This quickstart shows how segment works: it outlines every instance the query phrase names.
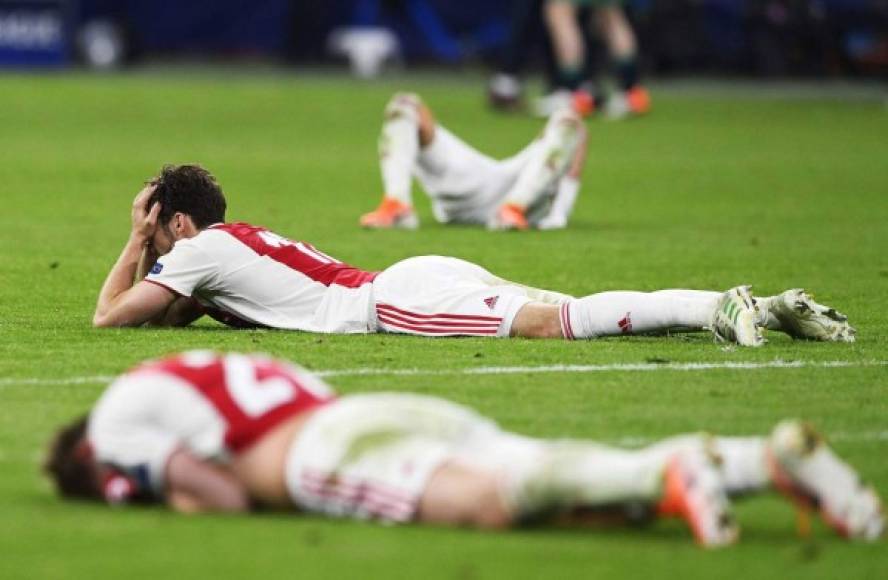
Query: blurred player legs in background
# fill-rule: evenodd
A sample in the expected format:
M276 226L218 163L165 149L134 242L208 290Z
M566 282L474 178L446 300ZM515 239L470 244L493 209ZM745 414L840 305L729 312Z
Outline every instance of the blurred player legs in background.
M401 93L395 95L387 105L379 143L379 153L384 193L383 201L376 210L361 217L360 225L370 228L417 228L418 220L413 208L411 186L415 176L431 199L434 214L438 222L485 225L490 229L565 228L579 190L579 181L586 153L586 131L581 118L569 106L553 112L539 137L515 155L503 160L495 160L477 151L436 122L430 110L417 95Z
M610 508L686 519L700 545L712 548L734 542L739 534L731 516L729 497L778 489L802 503L819 508L826 521L844 537L872 540L880 536L884 523L879 496L804 423L784 420L768 437L715 437L699 434L672 438L640 450L624 450L585 440L544 440L512 434L469 408L442 399L407 393L352 394L336 398L331 388L306 371L265 357L195 351L157 361L150 361L117 379L104 393L89 415L58 432L46 466L62 496L104 501L118 506L135 501L165 503L177 511L247 511L254 507L301 510L338 517L493 528L504 528L558 516L577 517L576 510Z
M571 99L571 94L579 90L586 79L585 42L578 18L578 7L591 4L590 24L598 30L607 48L617 88L606 96L598 90L594 96L596 108L602 108L605 115L610 118L620 118L648 113L650 106L650 97L646 90L639 84L637 39L634 32L621 6L621 0L545 0L543 11L553 45L557 66L556 89L538 102L537 113L545 116Z

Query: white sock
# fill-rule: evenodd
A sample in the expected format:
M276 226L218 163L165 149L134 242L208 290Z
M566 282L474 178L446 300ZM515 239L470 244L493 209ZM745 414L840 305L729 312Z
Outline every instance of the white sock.
M559 181L558 189L549 215L555 215L567 219L573 211L574 204L579 192L580 182L576 177L565 175Z
M721 468L726 489L729 494L738 494L755 492L767 489L771 484L771 478L766 456L767 444L765 439L760 437L716 437L715 442L715 450L722 459L722 464Z
M582 121L569 111L560 111L553 114L549 120L540 139L540 145L530 157L504 201L525 208L529 207L559 179L563 176L572 161L582 135Z
M644 448L639 452L644 454L651 460L665 462L677 453L686 450L698 450L714 452L721 460L720 469L726 491L732 495L762 491L770 486L771 480L766 461L766 439L759 437L713 437L703 434L687 434L669 438Z
M419 135L418 112L407 103L397 102L393 100L386 109L386 116L378 143L378 149L384 192L386 196L396 199L408 206L412 206L411 186L413 169L419 153Z
M558 188L549 212L538 224L541 229L553 229L562 228L566 226L569 217L573 210L574 204L579 192L580 182L577 178L567 175L563 175L558 183Z
M638 501L653 502L661 496L665 462L658 457L650 457L634 451L626 451L588 443L566 441L551 444L535 463L525 465L525 470L511 470L507 472L503 495L507 504L519 517L531 515L555 508L592 507L600 505L610 505Z
M627 291L605 292L573 300L561 306L561 323L564 336L569 339L662 331L673 329L701 330L708 325L721 294L717 292L682 290L664 290L650 293Z

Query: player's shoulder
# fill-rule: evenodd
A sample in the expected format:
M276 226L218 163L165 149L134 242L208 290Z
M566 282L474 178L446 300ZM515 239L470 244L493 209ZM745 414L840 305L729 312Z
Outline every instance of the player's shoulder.
M221 246L240 240L250 232L263 231L263 228L255 226L242 222L235 222L233 223L219 223L211 225L199 232L193 237L180 240L176 242L174 249L181 247L186 250L193 249L201 250L205 252L211 252Z

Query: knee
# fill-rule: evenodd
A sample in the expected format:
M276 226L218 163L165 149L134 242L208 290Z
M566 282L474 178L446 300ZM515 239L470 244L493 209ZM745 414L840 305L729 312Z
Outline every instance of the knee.
M467 526L485 529L501 529L510 526L513 520L512 514L502 495L500 479L496 472L453 463L449 463L440 469L431 479L421 498L417 519L421 522L459 526Z
M563 338L563 334L559 312L559 306L537 302L530 302L520 309L513 320L510 336L514 337L535 338Z
M430 144L434 136L435 120L431 111L418 94L412 93L395 93L386 106L384 116L386 122L398 119L407 119L416 124L419 135L421 146Z
M551 136L561 144L572 146L585 141L587 135L585 124L580 114L571 108L564 108L553 113L549 120L547 131Z
M504 529L510 527L513 522L513 518L503 499L498 478L491 475L478 482L473 497L472 505L467 516L467 522L474 527L485 529Z

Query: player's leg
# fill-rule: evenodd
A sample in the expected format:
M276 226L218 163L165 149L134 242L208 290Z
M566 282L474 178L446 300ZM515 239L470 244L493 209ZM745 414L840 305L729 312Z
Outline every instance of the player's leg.
M727 494L734 496L747 495L778 490L805 509L819 509L825 521L839 534L846 537L872 540L880 535L884 527L884 517L879 497L873 488L862 483L856 471L839 457L810 425L799 421L789 420L779 423L768 437L729 437L700 434L673 437L640 450L652 460L665 460L684 450L704 450L716 457Z
M514 184L505 196L499 209L487 224L490 229L527 229L529 225L526 218L526 210L559 183L571 169L577 172L571 177L575 184L585 156L586 129L579 115L570 109L563 109L553 113L547 123L537 144L521 156L524 162ZM569 181L563 186L569 189Z
M697 449L682 449L669 456L617 449L586 441L541 441L498 431L479 432L469 443L469 452L457 456L469 465L498 470L501 475L499 483L501 502L513 522L566 512L579 508L598 508L640 503L659 507L662 515L684 517L693 527L698 540L707 545L716 545L733 541L737 532L730 523L729 506L717 471L705 452Z
M762 341L756 322L756 312L745 287L738 287L723 293L685 290L666 290L648 293L627 291L605 292L571 300L559 305L532 303L525 305L515 316L510 332L510 336L584 338L628 334L664 332L671 329L694 330L713 329L720 337L750 346L758 346Z
M576 0L544 0L543 16L552 44L555 67L554 90L536 103L536 113L541 116L546 116L572 102L572 96L579 88L583 80L585 65L585 42L577 16Z
M599 7L593 15L594 23L606 43L613 65L619 89L606 103L605 113L612 118L644 114L650 110L650 95L639 83L637 42L634 31L618 1L614 0Z
M382 202L376 210L361 217L360 222L363 227L378 228L399 227L411 229L417 227L418 223L413 207L411 190L412 176L421 149L431 143L435 134L435 121L431 111L416 94L396 93L385 107L384 120L378 144L379 161L384 190Z
M537 227L544 230L561 229L566 227L580 189L580 181L588 150L588 138L583 138L576 148L573 159L568 170L558 181L555 196L548 214L538 222Z

